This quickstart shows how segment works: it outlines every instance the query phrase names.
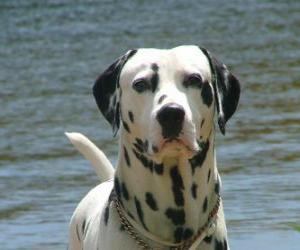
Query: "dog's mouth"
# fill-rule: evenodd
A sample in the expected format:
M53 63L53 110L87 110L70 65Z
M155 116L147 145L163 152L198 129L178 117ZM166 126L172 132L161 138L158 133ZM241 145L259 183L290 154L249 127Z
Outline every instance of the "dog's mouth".
M183 140L178 138L178 137L174 138L170 138L163 140L161 148L162 149L167 146L171 145L175 145L188 147L189 146L185 144Z
M187 120L184 124L180 132L173 134L163 134L160 128L156 126L157 123L150 127L149 142L148 154L153 157L158 159L162 158L166 156L174 156L172 157L184 156L188 157L193 155L197 153L199 149L199 146L196 139L197 138L196 134L196 130L194 124L190 121L189 123Z
M183 154L192 155L199 150L198 145L197 143L190 142L183 138L178 137L174 138L168 138L161 140L161 141L157 146L153 145L153 154L156 155L161 155L166 154L176 156L174 155L179 155Z

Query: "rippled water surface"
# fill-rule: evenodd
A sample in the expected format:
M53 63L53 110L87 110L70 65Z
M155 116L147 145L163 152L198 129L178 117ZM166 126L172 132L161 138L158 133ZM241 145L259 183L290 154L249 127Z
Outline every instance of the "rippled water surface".
M243 91L238 111L228 125L226 137L218 135L218 165L222 173L223 187L223 196L231 246L233 249L299 249L300 235L289 223L300 223L300 69L300 1L243 1L239 0L217 1L129 1L74 1L2 0L0 4L0 208L0 235L1 249L66 249L68 223L75 206L87 191L97 184L97 178L87 161L74 150L64 135L63 131L77 131L89 135L115 164L117 153L117 140L112 138L111 130L99 113L91 94L91 87L98 74L116 58L130 48L147 47L167 48L182 44L200 44L212 51L238 75L243 85Z

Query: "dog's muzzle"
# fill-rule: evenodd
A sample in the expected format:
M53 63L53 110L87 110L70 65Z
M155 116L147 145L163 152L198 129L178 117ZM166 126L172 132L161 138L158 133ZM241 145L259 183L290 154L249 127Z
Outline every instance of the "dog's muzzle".
M175 103L168 103L161 107L157 114L156 118L161 126L162 130L162 136L166 139L174 139L178 137L182 129L185 113L183 107Z

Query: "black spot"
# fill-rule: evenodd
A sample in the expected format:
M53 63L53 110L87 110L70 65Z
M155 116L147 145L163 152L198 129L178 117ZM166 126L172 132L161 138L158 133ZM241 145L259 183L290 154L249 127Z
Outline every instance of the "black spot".
M121 195L121 191L119 181L117 177L115 177L114 182L114 187L116 194L118 197L119 199Z
M136 140L137 144L139 144L142 148L144 144L142 139L138 138L136 138Z
M83 235L85 231L85 228L86 220L83 220L82 227L81 226L82 232Z
M177 227L174 233L175 242L178 243L182 241L182 240L186 240L192 237L193 235L193 230L189 228L184 229L181 227Z
M121 232L125 230L125 229L124 225L120 225L120 228L119 229Z
M125 183L122 183L122 191L123 197L127 200L129 200L130 199L128 191L126 186Z
M109 217L109 206L107 205L104 212L104 219L105 225L107 225Z
M141 153L143 153L147 151L148 149L148 140L146 140L144 141L139 138L136 138L135 140L135 144L134 142L133 144L137 150Z
M146 202L147 204L152 210L157 211L158 209L157 203L154 197L153 198L153 194L149 192L148 192L145 194L146 198Z
M130 110L128 113L129 118L132 123L134 123L134 116L132 112Z
M225 239L224 242L220 241L216 239L215 242L215 250L227 250L227 242Z
M186 240L192 237L193 235L193 230L189 228L186 228L183 233L183 240Z
M149 162L147 158L142 154L133 149L133 152L138 160L140 161L145 168L148 168Z
M204 213L207 211L208 201L207 197L205 197L203 204L203 208L202 206L203 210L203 214Z
M224 250L228 250L228 246L227 241L225 238L223 242L224 248Z
M129 133L130 133L130 129L128 125L125 121L122 121L124 129Z
M211 174L211 170L210 168L208 172L207 183L208 183L210 179Z
M158 152L158 148L157 147L153 145L152 148L153 152L156 153Z
M160 97L158 100L158 104L160 104L164 101L163 100L168 96L164 94L161 96Z
M201 122L201 129L203 127L205 120L204 118Z
M208 244L210 244L212 241L212 236L208 236L204 238L204 241Z
M85 222L84 229L82 227L82 230L84 230L83 234L84 238L87 232L91 221L89 220L86 224Z
M183 209L180 209L168 208L165 213L168 218L172 221L174 225L183 225L185 222L185 213Z
M135 141L133 144L136 149L137 150L141 153L145 152L144 151L143 147L137 143Z
M215 193L218 194L220 193L220 185L218 180L216 184L215 182Z
M146 230L148 230L145 224L144 219L144 215L141 205L140 201L135 197L134 200L135 200L135 204L138 216L143 226Z
M76 228L76 234L79 241L81 241L80 238L79 230L78 227L79 225L77 223Z
M215 240L215 250L223 250L223 243L221 241Z
M208 82L205 82L203 85L202 89L201 94L203 101L203 103L209 107L210 107L210 104L211 106L213 100L213 96L212 89Z
M153 161L150 160L142 154L133 149L132 150L137 159L141 162L144 167L149 169L151 173L152 171L153 173L153 168L154 164Z
M154 165L154 169L157 174L162 175L163 174L163 170L164 170L163 164L159 164L155 163Z
M127 212L128 216L132 218L134 220L135 220L134 216L128 211Z
M124 147L124 155L127 166L130 167L131 165L130 160L127 149Z
M151 173L153 172L154 164L154 162L150 160L149 159L149 163L148 167Z
M157 72L159 68L157 64L155 63L154 62L151 66L151 69L155 72Z
M209 147L209 140L208 140L204 143L202 143L199 145L201 149L199 151L193 158L189 159L189 161L191 165L192 169L192 173L194 174L195 172L195 168L197 167L201 167L206 157Z
M151 89L153 93L156 91L158 84L159 80L159 76L157 72L155 70L150 80L151 84Z
M111 202L114 198L115 193L112 191L114 190L112 190L109 196L108 201Z
M147 152L148 150L149 144L148 140L145 140L144 143L143 147L144 145L144 151Z
M191 189L192 196L195 200L197 197L197 189L198 187L196 183L193 183Z
M178 227L178 229L177 227L174 233L175 242L178 243L182 241L183 233L183 229L182 227Z
M182 178L178 170L178 169L177 165L170 170L170 174L172 181L172 189L174 196L174 198L176 205L181 206L185 205L184 204L184 200L183 191L184 187Z

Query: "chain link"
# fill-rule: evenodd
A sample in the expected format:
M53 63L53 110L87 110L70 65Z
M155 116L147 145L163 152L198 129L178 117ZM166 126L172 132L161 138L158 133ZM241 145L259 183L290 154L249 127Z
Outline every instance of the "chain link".
M119 200L117 196L118 195L114 195L113 201L114 199L116 209L121 222L125 230L141 249L146 250L160 250L163 248L155 248L151 247L140 237L131 224L125 216ZM218 211L220 206L220 204L221 198L219 194L218 197L217 201L215 205L209 214L207 222L198 230L196 235L185 241L184 241L178 246L171 247L170 249L175 250L188 250L191 245L201 236L210 225L212 218L214 218Z

